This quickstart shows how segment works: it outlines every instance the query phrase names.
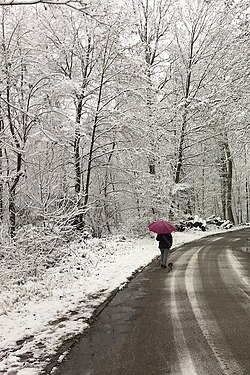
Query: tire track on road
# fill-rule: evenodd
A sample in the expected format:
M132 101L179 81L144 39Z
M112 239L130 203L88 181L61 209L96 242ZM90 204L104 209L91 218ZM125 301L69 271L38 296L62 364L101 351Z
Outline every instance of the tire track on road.
M177 274L177 270L173 270L170 277L171 314L174 336L175 346L177 353L179 369L181 375L199 375L196 371L194 363L185 338L183 324L180 317L179 312L179 307L177 303L177 289L176 284ZM176 268L179 264L184 264L188 262L193 253L193 249L188 252L181 255L179 259L174 263ZM177 375L177 365L175 368L171 369L171 373ZM169 285L169 280L167 280L167 281Z
M226 249L226 259L232 270L237 278L237 282L239 286L239 290L244 294L244 297L247 297L250 301L250 279L246 274L242 265L238 259L237 259L233 253L232 249L227 248L229 249ZM226 282L228 282L231 276L227 273L221 272L222 276L222 278L224 278ZM222 259L220 259L221 264L222 263ZM249 311L250 313L249 309L249 305L247 311Z
M187 266L185 274L185 281L186 289L189 301L195 317L198 324L202 333L206 340L208 345L212 351L221 369L223 374L228 375L243 375L242 370L233 358L233 356L228 347L221 331L217 323L208 316L207 311L205 303L202 310L199 303L197 298L194 284L198 284L194 273L195 267L198 268L198 259L199 253L204 249L200 248L193 255L189 261L189 263Z

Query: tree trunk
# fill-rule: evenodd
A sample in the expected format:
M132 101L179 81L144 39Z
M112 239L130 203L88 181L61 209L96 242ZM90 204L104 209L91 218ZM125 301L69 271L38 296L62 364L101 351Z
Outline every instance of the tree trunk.
M227 173L227 200L226 204L227 208L227 214L228 220L229 220L233 223L231 224L235 224L235 221L233 213L232 204L232 186L233 170L233 166L231 154L228 142L227 141L224 145L225 155L226 159Z
M2 223L3 219L3 167L2 163L3 165L2 159L3 161L3 146L0 138L0 220ZM0 115L0 132L2 135L4 128L4 124L1 112Z
M109 233L111 234L111 230L110 223L109 221L110 217L108 202L108 187L109 175L112 182L112 178L110 170L111 170L110 166L113 154L116 146L116 142L114 141L113 140L112 147L112 148L109 155L107 164L107 168L104 179L104 183L105 185L103 190L104 194L104 211L106 226ZM113 192L115 192L115 186L116 185L112 184L113 188Z
M248 224L249 220L249 180L247 174L245 177L245 220ZM248 161L247 158L247 145L245 148L245 171L247 168Z
M16 187L20 179L21 175L22 157L21 153L17 153L16 171L16 175L13 179L13 181L10 187L9 188L9 220L10 226L9 228L10 236L13 237L15 236L16 226L16 202L15 204L16 198Z
M249 187L248 176L246 176L245 179L245 186L246 202L246 222L249 222Z
M185 86L185 94L184 98L185 102L183 115L182 118L181 132L180 136L178 152L177 158L176 169L175 178L175 182L176 184L180 182L181 178L181 173L183 165L183 153L185 136L187 125L187 119L188 101L190 93L192 74L193 56L194 52L195 36L195 32L193 29L192 31L190 43L190 48L188 64L187 71Z
M224 158L224 154L221 160L220 174L221 188L221 195L222 213L222 219L225 220L226 220L227 216L227 211L226 207L227 207L226 203L227 187L227 170Z
M75 167L75 190L76 194L79 194L81 189L81 175L80 156L80 133L79 122L77 122L76 125L75 133L74 148Z
M179 183L181 179L181 175L183 163L183 150L184 146L185 134L187 123L187 113L185 108L185 111L183 115L183 119L182 123L180 139L178 151L176 167L175 179L175 183L177 184Z
M104 78L105 71L103 66L103 69L100 84L97 102L96 111L96 112L93 125L91 141L88 160L87 171L86 182L84 194L84 209L87 206L89 197L90 179L91 175L92 163L93 152L95 141L96 132L99 118L99 111L101 102L103 86ZM106 50L105 53L106 55Z
M77 204L78 208L81 211L82 202L81 201L81 196L80 194L83 189L82 184L82 171L81 167L80 148L80 143L81 137L80 130L80 126L82 114L83 102L85 95L85 91L87 84L88 72L89 64L91 49L91 39L92 38L88 37L88 42L85 61L85 67L83 71L82 84L82 89L81 93L77 96L76 117L75 139L74 142L74 151L75 173L75 191L77 198ZM83 226L83 212L79 213L75 219L75 222L79 228Z
M10 236L13 238L15 236L16 226L16 214L15 193L16 193L15 189L11 190L10 189L9 196L9 230Z
M235 221L233 213L232 202L232 186L233 170L233 166L231 154L228 142L224 134L224 140L220 144L221 153L220 166L221 191L222 211L223 219L228 219L235 225Z

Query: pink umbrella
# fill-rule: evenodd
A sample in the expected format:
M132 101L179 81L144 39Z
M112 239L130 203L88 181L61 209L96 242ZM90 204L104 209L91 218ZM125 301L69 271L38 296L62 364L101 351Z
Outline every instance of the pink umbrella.
M170 233L176 230L175 226L171 223L165 220L157 220L147 226L149 230L158 234L163 234Z

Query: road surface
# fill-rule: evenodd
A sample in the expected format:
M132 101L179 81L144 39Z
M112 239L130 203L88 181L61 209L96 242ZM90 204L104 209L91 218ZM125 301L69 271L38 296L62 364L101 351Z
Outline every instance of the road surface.
M68 355L53 374L60 375L213 375L250 375L250 229L243 229L202 239L182 246L169 255L175 265L171 272L159 267L159 260L155 261L133 279L125 289L119 292L103 311L82 339L76 343Z

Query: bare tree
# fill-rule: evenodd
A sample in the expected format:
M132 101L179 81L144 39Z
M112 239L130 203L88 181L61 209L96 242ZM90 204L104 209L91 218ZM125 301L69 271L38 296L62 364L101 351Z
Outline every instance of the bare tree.
M213 134L204 135L204 131L210 132L206 125L211 121L207 114L209 104L214 98L214 84L219 81L223 66L222 62L230 47L226 26L230 19L222 3L202 1L192 2L188 0L179 4L173 30L175 40L171 47L172 59L173 59L171 80L166 101L175 100L173 121L176 126L176 161L174 171L174 182L181 187L181 204L178 199L178 187L172 204L175 209L180 211L180 216L184 213L191 214L194 196L193 191L193 184L189 182L189 173L194 169L187 167L198 161L202 162L195 144L206 144L206 138L212 138Z
M156 95L157 91L157 86L155 78L156 74L155 71L158 64L164 60L164 54L167 55L167 37L173 12L173 1L169 0L169 1L158 0L152 3L150 0L141 0L137 1L131 0L139 37L144 51L144 71L146 83L146 116L148 125L151 131L150 137L151 149L148 157L149 173L155 176L156 170L156 158L155 154L156 148L154 138L155 107L158 100ZM161 88L164 86L165 82L161 84Z
M219 66L223 47L224 52L226 47L225 39L221 36L219 26L222 21L218 17L218 9L212 5L205 1L196 2L192 3L187 1L185 5L179 9L180 20L176 22L176 28L175 33L178 52L179 60L183 67L176 67L179 71L180 83L183 95L181 99L182 110L180 131L179 136L179 144L177 152L177 158L175 175L174 179L176 184L181 181L181 174L183 167L183 157L185 138L187 131L188 122L192 119L192 110L189 114L189 107L192 107L199 95L203 95L206 89L218 73Z
M1 96L1 125L3 138L5 141L5 151L2 160L2 177L5 181L8 188L8 196L9 228L11 236L14 236L16 228L16 199L17 189L20 182L25 173L24 163L25 147L32 128L36 124L41 107L41 103L37 102L37 93L44 85L47 79L34 77L28 73L29 65L29 56L25 50L25 35L29 31L22 26L22 14L17 22L14 22L14 30L10 33L6 25L5 9L2 9L1 30L3 65L4 66L3 75L4 89Z

